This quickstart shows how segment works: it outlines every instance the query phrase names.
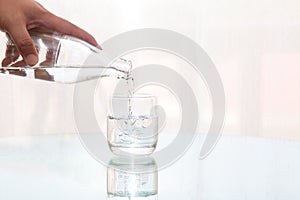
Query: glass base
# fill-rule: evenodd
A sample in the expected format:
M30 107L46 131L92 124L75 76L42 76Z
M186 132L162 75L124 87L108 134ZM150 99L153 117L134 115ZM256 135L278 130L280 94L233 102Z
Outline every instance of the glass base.
M134 156L146 156L151 155L154 151L156 147L155 146L147 147L142 147L144 148L138 147L120 147L110 146L110 150L116 155Z
M107 199L108 200L155 200L159 199L157 197L157 195L141 196L126 196L128 197L122 196L115 196L110 194Z

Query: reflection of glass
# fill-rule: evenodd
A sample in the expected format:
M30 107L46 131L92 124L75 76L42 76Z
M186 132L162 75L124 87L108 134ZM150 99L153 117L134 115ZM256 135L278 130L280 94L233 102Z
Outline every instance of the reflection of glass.
M118 155L130 154L139 155L148 155L152 153L155 149L157 144L158 134L158 118L155 112L154 107L155 101L155 97L150 95L144 94L134 94L132 95L116 95L112 97L112 109L107 119L107 137L110 148L112 152Z
M70 36L55 34L47 34L32 32L30 32L30 35L37 51L39 60L38 64L34 66L27 66L11 38L7 35L0 33L0 58L1 64L0 69L0 73L11 74L23 76L30 78L65 83L74 83L104 77L111 77L126 78L130 74L131 66L130 62L120 59L115 60L115 62L109 63L110 59L107 58L104 53L97 48L79 39Z
M108 200L133 200L137 199L142 200L157 200L158 180L157 166L154 159L149 157L140 158L120 157L112 158L107 169L107 188Z

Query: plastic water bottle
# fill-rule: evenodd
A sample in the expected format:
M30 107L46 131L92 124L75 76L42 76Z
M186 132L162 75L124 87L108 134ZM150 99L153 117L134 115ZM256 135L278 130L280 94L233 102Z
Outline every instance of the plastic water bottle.
M38 53L39 62L34 66L29 66L25 63L16 46L7 34L4 33L0 33L0 60L1 62L0 73L22 76L27 78L38 79L63 83L75 83L103 77L108 77L127 78L130 76L131 66L131 62L123 59L116 59L115 61L111 61L101 50L77 38L66 35L61 35L56 33L52 34L46 34L31 32L30 35Z

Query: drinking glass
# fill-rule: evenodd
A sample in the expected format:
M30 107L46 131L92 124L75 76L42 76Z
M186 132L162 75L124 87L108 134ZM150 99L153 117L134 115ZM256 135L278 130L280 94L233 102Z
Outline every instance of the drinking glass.
M116 94L112 96L111 101L110 112L107 118L107 138L109 146L112 152L117 155L150 155L155 149L157 144L158 136L158 117L155 110L156 97L152 95L148 94L135 94L131 95L129 94Z

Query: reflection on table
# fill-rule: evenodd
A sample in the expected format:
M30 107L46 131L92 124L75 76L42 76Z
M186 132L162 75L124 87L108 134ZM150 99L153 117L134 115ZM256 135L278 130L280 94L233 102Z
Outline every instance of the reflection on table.
M153 200L157 200L158 182L158 178L157 167L156 163L154 159L150 157L138 158L140 157L116 157L111 159L109 165L107 169L107 190L108 200L134 199Z

